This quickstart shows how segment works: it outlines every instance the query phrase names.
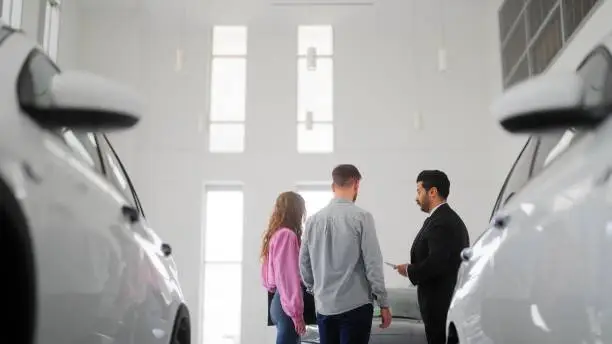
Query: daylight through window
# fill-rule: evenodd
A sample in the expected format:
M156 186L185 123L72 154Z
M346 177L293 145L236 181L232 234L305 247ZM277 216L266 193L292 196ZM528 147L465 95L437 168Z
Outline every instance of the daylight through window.
M57 61L58 48L59 44L60 13L60 4L59 0L49 0L46 2L45 17L45 22L43 44L43 48L49 56L53 61Z
M240 339L242 295L242 278L244 202L242 188L238 186L211 186L206 188L205 212L204 257L203 344L217 344L222 343L233 344L240 343Z
M23 5L23 0L0 0L0 19L7 24L12 27L17 28L21 28L22 15Z
M333 106L333 31L331 26L299 26L298 31L298 58L297 69L298 75L297 100L297 149L299 153L332 153L334 148Z
M212 53L209 120L209 151L213 153L240 153L244 151L245 141L246 91L247 45L247 28L243 26L215 26L213 30L213 46Z

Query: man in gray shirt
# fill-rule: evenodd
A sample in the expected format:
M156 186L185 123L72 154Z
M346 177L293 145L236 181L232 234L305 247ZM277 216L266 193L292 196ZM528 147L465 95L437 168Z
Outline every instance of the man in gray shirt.
M306 223L300 251L300 272L306 288L314 294L318 325L321 344L367 344L370 336L373 313L373 302L375 299L381 309L382 322L380 328L387 328L391 322L391 315L388 305L383 269L383 262L372 215L354 204L357 197L362 174L352 165L339 165L332 171L334 198L325 208L310 217Z

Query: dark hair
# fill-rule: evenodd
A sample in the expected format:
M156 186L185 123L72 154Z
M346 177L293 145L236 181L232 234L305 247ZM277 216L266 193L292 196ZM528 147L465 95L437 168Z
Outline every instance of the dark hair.
M428 191L434 186L437 190L439 195L444 199L448 197L450 189L450 182L447 176L444 172L437 170L423 170L417 177L417 183L422 181L423 188Z
M332 172L332 178L334 184L340 187L345 187L351 185L356 181L360 181L362 177L358 169L354 165L348 164L343 164L336 166Z

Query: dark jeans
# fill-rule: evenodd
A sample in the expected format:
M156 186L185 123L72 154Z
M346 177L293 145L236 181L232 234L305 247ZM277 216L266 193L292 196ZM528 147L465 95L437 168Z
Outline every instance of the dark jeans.
M317 320L321 344L368 344L371 331L373 315L373 304L367 304L357 308L341 314L327 316L325 315L317 314Z
M276 326L277 329L276 344L300 344L300 338L295 329L295 327L292 319L286 314L282 308L278 291L277 291L274 296L271 303L270 310L270 316L272 321Z

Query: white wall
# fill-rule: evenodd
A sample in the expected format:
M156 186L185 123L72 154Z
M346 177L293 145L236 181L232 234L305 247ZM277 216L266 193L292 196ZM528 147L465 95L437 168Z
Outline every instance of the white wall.
M476 2L384 0L373 7L308 9L278 9L257 1L221 0L204 2L149 2L146 9L136 3L82 2L76 19L78 34L70 37L76 40L77 53L71 64L121 80L139 89L149 100L150 112L135 131L114 135L115 145L127 165L154 228L173 245L184 291L193 313L194 329L198 331L202 250L202 189L204 182L243 182L245 194L245 215L242 336L257 344L271 341L265 328L266 296L259 283L258 253L261 235L276 194L303 181L326 181L335 163L356 163L365 177L359 204L374 213L385 258L394 262L408 261L409 247L424 218L414 204L415 176L421 169L436 168L447 171L452 183L450 202L465 219L473 239L484 229L497 191L512 160L517 148L488 115L489 101L501 91L496 8ZM215 24L249 25L249 46L246 153L237 155L211 155L207 153L206 123L211 26ZM296 26L307 24L333 24L335 32L335 95L336 153L329 155L297 155L296 150ZM449 70L441 73L437 69L437 50L441 44L441 21L444 21ZM418 106L423 114L423 129L414 129L412 116ZM183 71L175 72L175 49L184 50ZM407 282L388 271L389 286L405 286Z
M27 35L41 43L42 43L42 31L44 23L44 13L46 0L23 0L22 16L21 21L21 28Z
M59 40L57 60L58 64L64 69L74 69L78 68L77 62L78 52L78 36L79 32L78 23L78 0L62 0L61 5L60 19Z

